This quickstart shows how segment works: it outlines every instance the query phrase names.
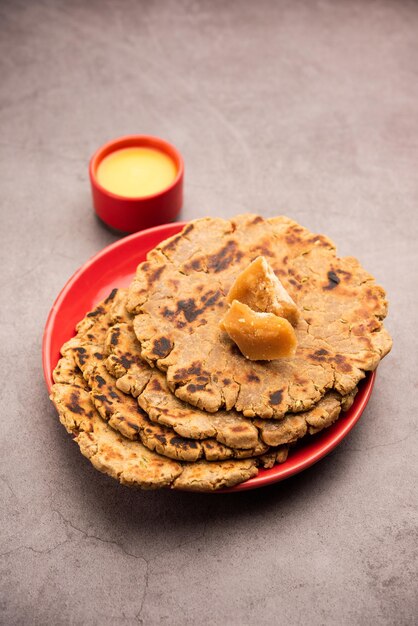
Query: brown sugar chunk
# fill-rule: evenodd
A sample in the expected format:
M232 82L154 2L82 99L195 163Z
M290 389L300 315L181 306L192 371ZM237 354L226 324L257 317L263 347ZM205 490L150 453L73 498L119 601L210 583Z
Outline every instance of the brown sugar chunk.
M221 322L221 327L235 343L246 358L253 361L262 360L270 360L292 356L296 353L297 341L295 332L289 321L274 314L254 311L245 304L234 300Z
M280 281L267 261L264 256L259 256L242 272L238 276L232 286L227 296L227 302L231 304L235 300L247 305L255 311L272 313L278 316L286 319L295 327L299 318L299 314L297 306Z

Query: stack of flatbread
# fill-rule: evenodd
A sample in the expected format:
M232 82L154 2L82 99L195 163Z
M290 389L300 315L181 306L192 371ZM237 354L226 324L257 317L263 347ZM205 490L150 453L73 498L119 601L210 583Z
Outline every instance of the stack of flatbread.
M334 245L327 237L313 234L285 216L269 219L247 214L228 220L213 218L199 219L187 225L182 232L158 245L138 267L130 289L116 289L77 325L76 334L61 349L62 357L55 368L51 398L67 431L73 435L82 453L99 470L126 484L147 489L165 487L184 490L211 491L235 485L256 476L260 468L271 468L274 464L285 462L297 441L330 426L352 403L365 372L374 370L391 348L391 338L382 324L388 310L384 291L353 257L337 258ZM247 360L219 324L228 306L227 296L238 275L258 256L264 257L298 308L296 355L269 361Z

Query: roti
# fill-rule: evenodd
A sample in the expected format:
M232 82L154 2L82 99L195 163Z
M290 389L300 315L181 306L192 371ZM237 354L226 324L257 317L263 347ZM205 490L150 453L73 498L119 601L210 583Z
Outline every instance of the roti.
M191 222L182 232L157 246L139 266L129 290L127 307L135 316L134 327L140 346L141 358L165 372L168 385L178 398L208 412L234 409L247 417L282 419L288 413L298 413L313 408L327 392L336 392L342 397L352 394L367 371L372 371L391 348L391 338L382 324L388 310L385 292L353 257L337 258L335 246L326 236L314 234L287 217L266 219L252 215L243 215L230 220L206 218ZM258 256L264 256L298 307L301 315L295 329L298 343L295 356L268 362L246 360L227 334L221 330L219 324L227 308L226 295L237 276Z
M183 437L174 432L172 428L150 421L146 413L132 396L127 395L117 389L115 378L109 374L103 363L104 357L101 346L83 343L81 338L79 346L74 346L72 350L75 361L81 370L91 392L92 402L103 420L108 422L110 426L127 438L133 440L138 439L146 447L172 459L194 462L201 458L211 461L224 460L234 458L248 458L261 455L268 451L269 447L257 439L253 448L235 449L224 445L212 438L207 438L200 441ZM69 358L68 351L65 358Z
M126 485L146 489L168 488L197 491L211 491L235 485L257 475L258 470L254 459L213 463L202 461L194 463L180 463L160 455L150 450L137 441L130 441L109 427L100 417L93 404L90 394L83 386L83 380L80 374L79 380L67 384L62 382L54 384L51 391L51 398L58 412L60 420L79 447L82 454L87 457L95 468Z
M140 346L129 323L123 322L110 327L105 344L110 354L105 363L109 371L117 378L116 383L117 388L136 397L139 404L153 422L169 426L181 436L194 439L214 438L225 445L238 448L253 447L260 438L265 445L278 446L293 443L307 434L316 434L336 421L342 411L349 410L358 388L344 398L336 391L327 392L311 410L295 414L286 414L282 420L269 420L245 418L236 411L220 411L212 414L182 402L170 391L163 373L151 368L141 359Z
M269 450L269 446L260 440L256 426L251 426L256 435L240 449L234 449L212 438L205 438L199 441L179 435L169 426L151 422L147 414L133 397L125 394L116 387L116 380L107 370L104 365L105 356L103 350L104 338L113 317L120 318L119 312L124 292L112 292L112 297L101 303L77 325L78 334L62 347L63 358L59 362L54 372L54 382L72 381L78 377L80 370L91 392L92 401L99 414L113 428L129 439L139 439L144 446L172 459L193 462L203 458L209 461L216 461L234 458L249 458L263 455ZM287 445L275 450L277 459L283 462L287 457ZM110 345L116 344L117 331L111 336ZM152 372L148 365L144 363L143 367ZM266 462L270 464L271 454ZM135 337L131 328L131 336ZM259 461L263 465L263 457ZM129 357L125 355L125 362Z

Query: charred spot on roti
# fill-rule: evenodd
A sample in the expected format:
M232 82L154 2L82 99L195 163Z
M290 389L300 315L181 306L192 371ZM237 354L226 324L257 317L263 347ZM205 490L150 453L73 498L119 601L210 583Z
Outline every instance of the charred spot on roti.
M270 394L270 403L273 405L278 405L281 403L283 396L283 390L280 389Z
M323 362L327 360L327 358L326 358L329 354L329 352L325 349L322 348L317 350L310 355L313 360L319 362Z
M162 315L167 319L173 319L174 315L175 317L175 312L171 310L166 306L162 309Z
M102 307L104 306L98 306L97 308L92 311L88 313L87 312L87 317L91 318L103 314L105 311L106 310Z
M83 366L85 363L88 357L87 356L85 348L81 347L76 347L75 350L74 350L77 355L80 366Z
M189 448L193 449L197 449L197 445L196 441L192 440L185 439L177 436L174 436L170 438L170 443L175 446L185 449Z
M151 274L148 275L148 279L151 284L154 282L158 281L165 268L164 266L159 266L161 267L158 267L149 273Z
M236 240L229 240L219 251L207 257L207 264L208 268L215 273L219 273L229 267L234 263L239 262L243 255L238 246Z
M118 291L118 288L114 288L107 297L104 302L106 304L108 304L113 301Z
M202 257L198 256L189 261L189 262L185 263L184 268L185 271L188 272L191 270L197 272L206 270L203 262Z
M328 279L328 283L324 288L324 290L329 290L333 289L340 283L340 279L337 275L333 270L329 270L327 274Z
M220 290L213 291L213 289L200 297L201 303L199 307L194 298L190 298L177 301L177 313L183 313L183 314L188 323L195 321L197 317L201 315L205 310L211 307L221 298L222 294Z
M117 346L119 342L120 334L121 332L120 327L115 327L112 332L110 342L112 346Z
M136 360L129 354L122 354L120 357L120 361L123 367L128 370Z
M337 364L340 370L345 373L349 373L352 372L352 367L351 365L345 356L341 354L337 354L334 356L334 360Z
M83 414L84 410L79 401L80 400L79 395L77 392L72 392L70 396L70 402L66 405L69 410L76 414Z
M94 394L94 397L98 400L105 403L106 402L108 401L106 396L102 394Z
M158 379L157 378L153 378L151 381L150 386L153 391L158 391L156 392L162 391L162 387Z
M100 375L96 375L95 378L99 388L104 387L102 386L106 385L106 381Z
M186 388L191 393L195 393L198 391L204 390L206 386L205 384L199 384L189 383Z
M179 369L176 375L177 378L186 378L189 376L199 376L199 377L203 376L206 378L209 374L202 369L202 365L200 361L195 361L187 368Z
M170 340L165 337L161 337L161 338L154 340L153 347L153 354L159 357L164 357L168 355L172 348L172 344Z

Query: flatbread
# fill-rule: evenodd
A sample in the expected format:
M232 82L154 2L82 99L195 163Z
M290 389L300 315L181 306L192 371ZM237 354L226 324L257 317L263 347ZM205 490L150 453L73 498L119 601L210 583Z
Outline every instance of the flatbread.
M353 257L337 258L334 243L322 235L315 235L289 218L279 217L266 220L259 216L243 215L230 220L206 218L191 222L182 232L157 246L139 266L135 278L130 287L127 306L130 312L135 314L134 327L141 349L141 357L166 373L168 385L178 398L208 412L235 409L248 417L282 419L287 412L295 413L310 409L329 391L337 391L342 397L351 394L367 371L373 371L391 347L391 338L381 323L387 312L385 292ZM237 276L260 254L265 257L299 308L301 314L296 329L298 348L295 357L267 362L256 362L245 359L228 336L218 328L227 306L225 297Z
M120 319L121 304L124 296L123 290L115 293L115 289L109 298L100 304L77 325L77 335L62 347L63 358L58 364L54 374L55 383L66 379L74 380L79 369L90 389L93 403L101 416L113 428L129 439L139 439L144 446L172 459L194 462L201 458L212 461L249 458L265 454L270 448L258 438L258 431L254 426L250 426L257 436L244 449L234 449L212 438L206 438L200 441L181 436L168 426L151 422L145 412L134 398L120 391L116 386L116 380L107 370L104 365L103 342L112 319ZM282 458L287 451L287 447L283 445L278 458ZM144 367L152 373L151 367L144 363Z
M196 439L214 438L220 443L237 449L251 449L258 445L259 438L258 430L251 421L234 411L220 411L214 415L186 404L177 398L169 389L164 375L158 370L152 368L141 359L139 346L131 324L123 323L112 326L107 336L106 345L110 355L106 361L106 367L117 378L116 385L122 391L133 395L152 421L169 426L181 436Z
M104 364L116 378L116 388L133 395L152 421L172 427L175 432L182 436L195 439L214 438L228 446L240 448L249 444L254 446L260 437L265 444L272 446L287 445L308 434L315 434L335 422L342 410L349 410L358 388L345 397L334 391L326 393L314 407L308 411L295 414L288 414L281 420L248 419L235 411L221 411L212 414L182 402L171 393L163 374L157 370L149 367L141 358L139 344L136 339L130 323L123 322L110 327L106 339L106 347L110 355Z
M123 307L126 300L126 292L113 290L112 297L101 303L77 325L78 334L62 347L64 355L57 365L54 372L55 387L69 384L80 389L80 395L88 394L90 401L103 420L125 437L139 444L138 439L142 442L144 447L176 460L195 462L204 457L211 463L220 459L253 457L258 454L257 465L268 468L285 461L288 453L288 445L307 432L313 433L314 423L312 419L308 422L310 414L315 412L322 420L317 419L318 430L328 425L337 418L342 402L348 402L335 393L333 400L334 412L323 410L330 407L329 401L322 409L318 405L313 411L302 414L306 428L301 427L301 421L293 422L291 416L278 423L263 420L253 421L236 414L237 419L249 425L264 438L263 432L266 428L265 438L274 444L269 448L266 442L253 449L233 450L213 439L195 441L177 436L172 429L151 422L135 400L115 388L115 380L104 367L105 357L103 351L103 340L116 351L108 358L118 356L120 367L124 376L134 376L122 367L142 364L141 377L144 369L148 372L147 381L152 383L154 374L165 383L163 374L143 362L136 351L138 344L133 333L130 316ZM180 401L166 388L165 394L161 394L160 404L170 398L186 412L205 415L210 419L215 419L221 415L207 414L193 407L189 407ZM111 327L114 319L124 321ZM208 481L212 480L214 475L211 470L208 477ZM67 405L67 420L72 413ZM152 398L156 391L151 388L149 392ZM88 442L82 437L83 449ZM90 341L101 342L101 346ZM200 482L201 467L198 474ZM129 342L123 342L122 336Z
M70 353L74 346L78 346L80 342L80 337L83 337L84 342L100 346L104 341L107 333L112 322L111 311L115 311L114 316L122 305L125 309L126 299L126 291L114 288L106 299L102 301L90 311L86 313L85 317L76 325L76 335L62 345L60 352L64 357L66 353Z
M103 420L108 421L109 425L126 437L132 440L138 439L146 447L172 459L194 462L201 458L211 461L224 460L234 458L247 458L261 455L268 451L268 446L257 439L255 446L249 449L234 449L226 446L213 439L206 439L199 441L182 437L166 426L151 422L146 413L132 396L127 395L117 389L115 378L109 374L103 363L103 347L92 344L84 344L81 337L79 346L73 346L73 352L75 360L89 386L93 403Z
M259 428L261 437L264 442L271 446L276 446L294 443L307 435L313 435L332 425L338 418L342 411L346 411L352 406L357 391L356 387L351 393L342 398L340 394L332 391L325 394L318 404L308 411L294 414L288 414L281 420L269 420L255 419L254 424Z
M191 464L182 464L152 452L137 441L130 441L112 429L101 419L92 402L89 392L84 390L81 376L78 384L55 383L51 391L51 398L59 414L60 421L73 436L83 455L88 458L94 467L125 485L149 489L168 487L181 490L210 491L232 486L245 481L257 475L258 470L254 459L216 463L201 461Z

